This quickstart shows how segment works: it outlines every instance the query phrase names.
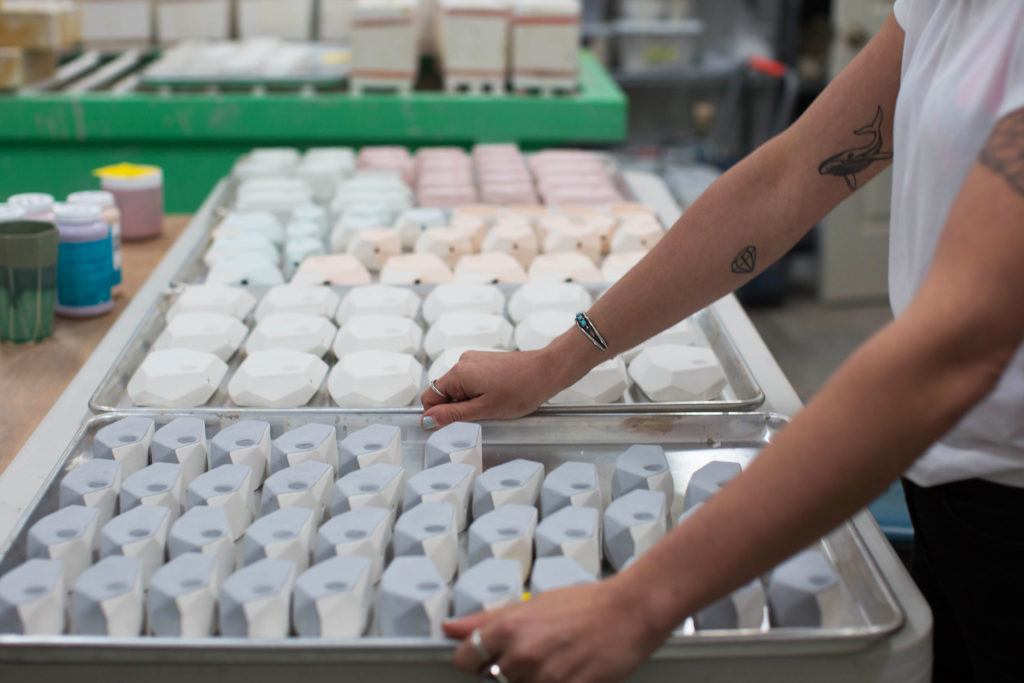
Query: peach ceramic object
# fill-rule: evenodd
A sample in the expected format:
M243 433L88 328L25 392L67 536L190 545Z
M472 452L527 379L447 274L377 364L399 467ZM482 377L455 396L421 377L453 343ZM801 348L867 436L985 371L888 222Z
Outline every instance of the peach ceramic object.
M480 216L465 214L453 215L450 224L451 228L465 233L470 239L472 243L474 252L478 252L488 231L490 224L488 220Z
M294 285L320 285L351 286L369 284L372 280L371 274L357 258L348 254L310 255L300 265L289 282Z
M417 3L407 0L357 0L353 8L351 42L353 53L352 69L350 75L351 91L358 95L370 90L386 90L406 95L410 93L417 77L418 61L417 35L418 31Z
M534 259L528 273L530 281L585 282L601 282L603 278L593 261L582 254L574 252L543 254Z
M547 93L556 92L573 92L577 89L580 34L580 21L581 5L579 0L516 0L512 5L511 58L511 77L513 89L517 91L536 90Z
M392 257L381 270L380 283L395 285L441 284L453 281L454 277L451 270L442 259L433 254L422 253L404 254Z
M524 269L528 268L539 252L539 244L536 234L531 226L524 220L519 220L508 218L499 218L488 232L481 245L481 251L485 253L495 252L508 254L515 258Z
M470 201L474 201L477 197L475 187L469 182L421 187L417 195L419 205L424 207L445 208Z
M493 253L475 254L462 257L456 267L455 278L456 282L473 283L506 284L517 284L526 282L527 276L523 268L513 256L504 253L492 252Z
M505 92L509 54L509 15L507 3L502 0L439 0L439 11L437 23L438 39L445 88L448 93L457 93L464 90L473 93L489 92L499 94Z
M247 357L235 372L228 386L228 393L234 403L238 406L268 408L294 408L306 405L317 391L327 374L328 366L319 357L309 353L280 349L254 352Z
M594 263L599 263L602 250L602 233L599 228L587 223L571 223L550 231L546 234L543 245L543 251L548 254L574 252L584 255Z
M432 254L442 259L449 268L453 268L462 257L473 252L472 238L466 233L458 229L441 227L443 228L431 228L422 232L413 248L416 253L423 253Z
M283 275L289 281L305 259L311 256L325 255L326 251L323 240L318 237L303 237L290 240L286 243L283 258Z
M161 351L153 351L146 357L128 383L127 391L133 403L138 406L169 408L188 408L201 406L211 398L227 372L227 365L214 354L186 349L169 349Z
M355 257L371 272L379 272L391 257L401 254L402 248L401 240L397 232L391 228L372 228L355 232L346 249L347 253Z

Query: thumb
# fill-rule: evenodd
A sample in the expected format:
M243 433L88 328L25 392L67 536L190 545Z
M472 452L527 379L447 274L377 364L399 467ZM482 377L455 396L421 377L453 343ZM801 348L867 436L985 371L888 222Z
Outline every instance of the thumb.
M468 401L448 403L437 405L425 411L421 419L421 424L424 429L431 430L439 429L455 422L472 422L487 418L486 406L479 397Z
M445 622L441 625L446 636L453 639L462 640L468 637L475 629L483 627L487 620L487 612L479 612L460 619Z

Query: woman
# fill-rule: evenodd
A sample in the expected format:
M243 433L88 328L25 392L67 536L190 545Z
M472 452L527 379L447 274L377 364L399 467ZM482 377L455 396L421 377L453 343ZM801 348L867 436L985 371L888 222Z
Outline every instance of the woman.
M455 664L470 672L496 662L500 679L515 681L617 681L642 662L686 617L810 544L872 500L902 473L915 531L913 571L935 614L935 680L966 681L1024 680L1015 651L1024 634L1017 612L1024 601L1024 350L1024 3L1007 0L899 0L882 29L796 123L725 174L692 206L653 251L592 307L588 317L609 345L605 352L574 328L540 351L506 354L469 353L435 386L453 402L425 391L423 427L434 428L456 421L523 416L605 359L613 357L740 286L781 255L838 203L893 162L894 170L889 292L897 318L860 348L775 441L736 479L626 571L602 583L539 595L528 603L456 621L445 627L449 636L461 639Z

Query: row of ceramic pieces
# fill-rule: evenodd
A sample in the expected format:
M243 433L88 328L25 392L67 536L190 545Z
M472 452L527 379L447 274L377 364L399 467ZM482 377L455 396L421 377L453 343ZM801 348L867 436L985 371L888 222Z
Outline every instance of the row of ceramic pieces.
M288 634L290 597L295 575L315 563L297 582L292 612L296 633L307 636L356 637L366 632L371 587L380 580L376 619L382 636L437 636L449 609L449 585L462 565L455 588L456 616L518 601L532 569L531 591L540 592L600 578L602 549L613 570L621 570L666 534L668 503L675 490L665 452L658 446L633 446L618 457L612 479L613 500L603 511L596 466L585 462L566 462L545 476L542 464L518 459L482 471L481 431L477 425L455 424L432 435L425 446L424 469L404 483L399 429L375 424L352 434L338 447L334 427L309 423L274 440L268 457L269 425L243 421L216 434L209 445L210 466L224 458L231 462L197 475L187 487L187 514L177 517L185 505L183 473L208 450L202 421L180 417L154 434L152 421L132 417L102 429L94 439L94 458L67 474L61 484L61 508L29 528L26 555L33 560L0 580L0 624L10 632L37 634L62 632L64 589L73 587L71 610L72 633L138 636L142 628L142 591L149 588L150 632L157 635L197 637L214 635L218 586L220 590L220 632L228 636L283 637ZM768 591L773 626L838 626L843 616L843 586L821 553L808 553L774 571ZM764 587L757 580L695 616L697 629L761 628L765 605ZM696 471L685 488L683 520L741 470L739 464L715 461ZM263 484L262 516L254 521L256 472L279 467ZM273 596L272 622L251 618L254 603L265 607ZM121 475L146 463L147 443L164 459L121 479ZM458 533L466 528L470 509L475 521L469 526L466 555L460 559ZM331 490L335 462L344 474ZM492 590L495 576L506 582L505 590ZM381 576L389 547L394 560ZM121 514L110 519L120 497ZM89 569L96 554L106 559ZM319 526L329 509L331 520ZM421 582L438 584L426 591Z
M336 47L325 55L323 45L289 42L273 38L262 37L254 39L234 41L221 41L185 40L162 51L159 58L147 67L145 77L179 78L188 76L213 80L241 78L248 80L326 76L341 72L340 68L324 63L324 59L339 54ZM191 38L215 37L216 30L207 25L206 30L213 34L204 36L199 28ZM201 0L190 4L217 3L224 0ZM162 9L167 3L159 3Z

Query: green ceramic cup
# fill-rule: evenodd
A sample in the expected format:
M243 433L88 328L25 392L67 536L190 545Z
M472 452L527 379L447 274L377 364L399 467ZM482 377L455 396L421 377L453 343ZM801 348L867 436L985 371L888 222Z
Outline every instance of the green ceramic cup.
M56 297L59 233L53 223L24 220L0 223L0 340L21 343L40 341L52 335Z

